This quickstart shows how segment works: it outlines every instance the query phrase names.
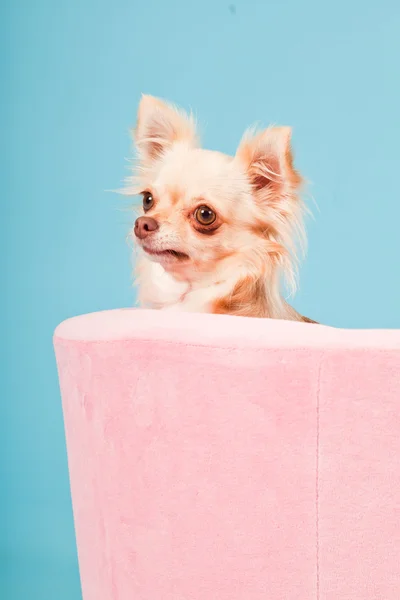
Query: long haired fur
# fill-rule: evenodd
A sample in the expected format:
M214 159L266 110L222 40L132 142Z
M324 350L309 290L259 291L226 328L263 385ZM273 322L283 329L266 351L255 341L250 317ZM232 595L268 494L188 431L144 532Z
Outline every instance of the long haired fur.
M270 127L263 131L250 130L245 133L234 157L199 148L194 118L158 99L143 95L139 108L137 124L134 137L138 158L134 173L128 178L124 194L144 194L145 220L139 220L134 231L141 253L137 266L140 304L157 308L233 314L238 315L308 321L287 304L281 292L282 279L291 292L295 292L300 254L304 250L306 241L303 216L306 211L300 196L302 178L294 167L290 143L291 131L289 127ZM155 229L149 234L146 224L151 222ZM215 219L204 225L204 214L208 220Z

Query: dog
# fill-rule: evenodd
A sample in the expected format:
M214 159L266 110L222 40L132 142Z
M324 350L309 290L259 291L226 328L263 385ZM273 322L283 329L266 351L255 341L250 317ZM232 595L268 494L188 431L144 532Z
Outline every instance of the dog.
M133 133L137 156L137 164L132 176L128 177L125 194L142 196L143 213L135 221L132 235L140 251L136 263L136 277L139 305L149 308L234 315L249 317L282 319L315 323L310 319L302 316L285 301L281 289L282 277L291 290L295 289L298 261L298 246L305 243L304 216L305 207L300 197L302 178L294 167L290 142L292 130L288 127L270 127L262 131L249 130L245 133L234 157L200 148L194 117L159 99L145 95L140 101L136 127Z

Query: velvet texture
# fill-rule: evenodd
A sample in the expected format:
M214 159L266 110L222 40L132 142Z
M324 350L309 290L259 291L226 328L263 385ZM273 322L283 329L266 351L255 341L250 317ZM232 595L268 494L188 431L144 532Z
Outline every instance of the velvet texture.
M84 600L396 600L400 599L400 331L346 331L301 323L127 309L87 315L64 322L55 332L55 345L63 403L75 523Z

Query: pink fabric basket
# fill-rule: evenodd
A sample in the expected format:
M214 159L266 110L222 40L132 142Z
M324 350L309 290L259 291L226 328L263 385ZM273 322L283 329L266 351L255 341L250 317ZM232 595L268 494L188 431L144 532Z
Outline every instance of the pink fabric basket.
M63 403L77 543L84 600L400 600L400 331L349 331L299 323L210 315L178 314L127 309L92 314L68 320L56 328L55 345Z

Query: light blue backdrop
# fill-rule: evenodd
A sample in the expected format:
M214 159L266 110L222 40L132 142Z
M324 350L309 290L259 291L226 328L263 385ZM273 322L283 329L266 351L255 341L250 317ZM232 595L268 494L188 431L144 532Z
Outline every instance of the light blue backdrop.
M294 303L305 314L329 324L346 327L399 327L400 113L400 4L395 0L322 2L315 0L205 0L193 3L187 0L9 0L1 4L2 42L1 112L2 184L1 204L2 314L1 477L1 597L10 600L74 600L80 598L59 394L51 338L57 323L74 314L132 304L130 261L125 238L130 221L127 201L104 190L118 187L126 174L130 148L129 133L141 91L159 95L196 110L204 126L206 146L232 153L245 127L257 120L292 125L298 166L313 183L311 191L320 209L309 229L310 253L301 273L301 290Z

